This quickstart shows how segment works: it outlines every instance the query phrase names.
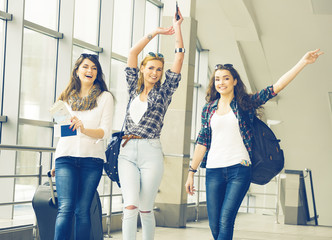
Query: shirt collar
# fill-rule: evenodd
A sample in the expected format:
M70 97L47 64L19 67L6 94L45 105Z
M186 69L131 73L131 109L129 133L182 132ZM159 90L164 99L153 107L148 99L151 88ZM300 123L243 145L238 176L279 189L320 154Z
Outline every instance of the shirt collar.
M218 107L218 103L220 99L219 97L218 99L214 100L211 104L211 109L216 109ZM230 105L232 109L235 109L236 106L236 102L235 97L234 97L231 102Z

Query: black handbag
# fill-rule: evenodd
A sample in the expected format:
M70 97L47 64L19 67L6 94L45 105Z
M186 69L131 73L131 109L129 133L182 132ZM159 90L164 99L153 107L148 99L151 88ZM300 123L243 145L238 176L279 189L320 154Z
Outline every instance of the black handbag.
M113 181L117 183L119 187L121 187L118 172L118 157L120 150L121 143L123 134L125 132L121 131L119 132L113 133L110 142L107 147L106 152L105 151L107 161L104 164L104 169L109 178Z

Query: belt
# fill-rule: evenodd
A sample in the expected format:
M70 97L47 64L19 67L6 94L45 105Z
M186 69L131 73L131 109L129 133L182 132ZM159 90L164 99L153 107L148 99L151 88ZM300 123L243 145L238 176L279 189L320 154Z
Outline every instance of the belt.
M122 139L126 139L126 140L122 145L122 147L124 147L130 139L144 139L142 137L134 135L126 135L122 136Z

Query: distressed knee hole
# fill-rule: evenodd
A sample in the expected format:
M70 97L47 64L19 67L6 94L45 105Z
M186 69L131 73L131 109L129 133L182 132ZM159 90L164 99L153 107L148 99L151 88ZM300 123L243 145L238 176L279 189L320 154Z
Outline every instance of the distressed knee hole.
M152 211L140 211L140 213L150 213Z
M130 206L124 207L129 210L133 210L137 208L137 207L133 205L128 205Z

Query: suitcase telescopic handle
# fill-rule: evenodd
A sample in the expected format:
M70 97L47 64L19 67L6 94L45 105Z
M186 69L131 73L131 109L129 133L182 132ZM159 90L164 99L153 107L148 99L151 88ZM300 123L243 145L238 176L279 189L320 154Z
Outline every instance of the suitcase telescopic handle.
M51 190L51 196L52 202L55 207L56 203L54 192L54 188L53 184L52 179L51 171L48 171L47 174L49 182L49 183Z

